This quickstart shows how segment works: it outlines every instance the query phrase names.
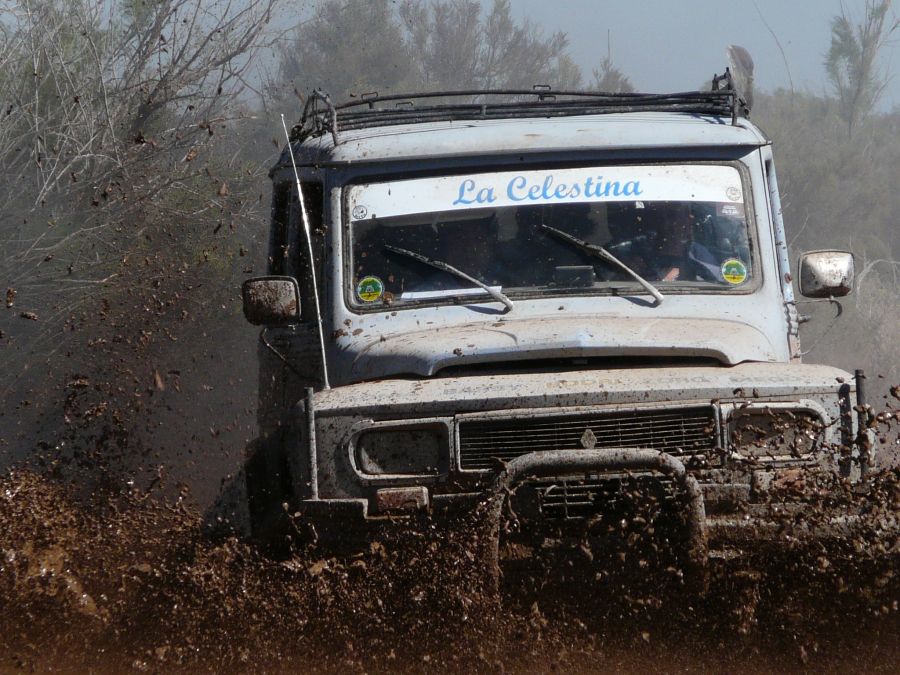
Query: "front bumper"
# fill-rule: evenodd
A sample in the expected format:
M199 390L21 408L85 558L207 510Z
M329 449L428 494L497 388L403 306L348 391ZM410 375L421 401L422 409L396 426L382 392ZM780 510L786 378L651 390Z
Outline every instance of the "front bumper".
M785 549L808 543L845 540L863 531L871 533L871 523L860 515L848 512L825 513L812 503L798 498L792 501L772 500L766 503L754 503L749 500L750 485L728 485L700 482L677 457L653 450L632 449L535 452L521 456L507 463L488 489L480 493L438 494L432 496L425 514L431 522L450 522L464 513L477 513L485 517L490 540L485 557L486 568L499 580L499 551L504 507L519 485L546 477L618 474L650 476L670 482L675 490L675 503L684 524L683 535L678 542L682 548L685 574L702 587L708 562L713 559L732 559L759 552L763 548ZM298 514L317 523L323 539L348 544L355 534L362 534L387 520L396 522L406 517L402 512L384 514L370 513L368 499L326 500L304 500L299 505ZM883 523L883 529L896 533L900 529L895 518L893 523Z

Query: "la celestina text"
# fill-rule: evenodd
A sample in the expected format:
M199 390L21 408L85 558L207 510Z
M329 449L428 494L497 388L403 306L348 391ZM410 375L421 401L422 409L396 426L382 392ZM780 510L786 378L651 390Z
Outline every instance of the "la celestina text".
M587 177L582 181L572 183L556 182L553 175L546 175L541 182L530 182L528 178L520 175L510 179L505 188L505 197L514 202L536 202L575 199L597 199L607 197L636 197L642 194L640 181L614 181L604 180L602 176ZM461 181L458 190L458 196L452 205L494 204L498 199L495 186L481 186L472 178Z

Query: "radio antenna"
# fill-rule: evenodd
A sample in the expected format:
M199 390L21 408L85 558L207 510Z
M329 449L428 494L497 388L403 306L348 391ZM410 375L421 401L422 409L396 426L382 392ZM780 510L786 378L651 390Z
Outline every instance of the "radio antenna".
M288 147L295 179L303 226L307 245L310 275L312 279L313 291L320 348L324 389L330 389L321 310L317 283L315 259L313 253L312 234L299 174L292 147L289 133L286 124L284 114L280 115Z

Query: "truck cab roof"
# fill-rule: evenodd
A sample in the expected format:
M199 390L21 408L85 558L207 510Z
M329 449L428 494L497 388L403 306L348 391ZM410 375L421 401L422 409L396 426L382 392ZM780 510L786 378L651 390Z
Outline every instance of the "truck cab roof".
M713 79L713 90L670 94L653 94L551 91L540 87L534 90L436 92L405 95L368 96L335 106L323 92L314 92L307 102L301 120L291 131L291 148L299 164L313 166L428 158L574 151L587 149L622 150L649 148L750 147L768 144L768 139L748 120L749 110L733 88L729 74ZM276 169L290 164L290 154L286 148Z
M500 154L583 150L589 148L619 150L667 147L671 148L761 146L770 142L755 125L742 118L734 124L726 117L677 112L628 112L564 117L444 121L381 126L342 132L336 145L333 136L327 134L295 144L293 148L298 164L319 165L402 160L411 158L469 156L476 154ZM289 165L290 158L286 150L278 165Z

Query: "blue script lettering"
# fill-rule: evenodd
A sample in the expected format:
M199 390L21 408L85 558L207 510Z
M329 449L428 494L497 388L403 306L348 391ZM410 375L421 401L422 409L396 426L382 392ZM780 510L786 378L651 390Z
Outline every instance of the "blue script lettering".
M510 200L515 201L524 201L527 197L519 193L518 191L524 188L527 184L527 179L523 176L516 176L510 180L507 186L507 195Z
M640 196L643 192L640 185L640 181L628 181L624 182L604 180L602 176L593 177L587 176L582 183L556 183L552 175L545 176L541 182L529 184L528 180L525 176L519 175L511 179L507 185L507 195L510 200L516 202L528 201L535 202L549 202L560 201L582 197L597 199L602 198L628 196Z
M493 188L482 188L476 189L476 184L474 180L470 179L466 179L460 185L457 199L451 204L456 205L465 205L495 203L496 199Z

